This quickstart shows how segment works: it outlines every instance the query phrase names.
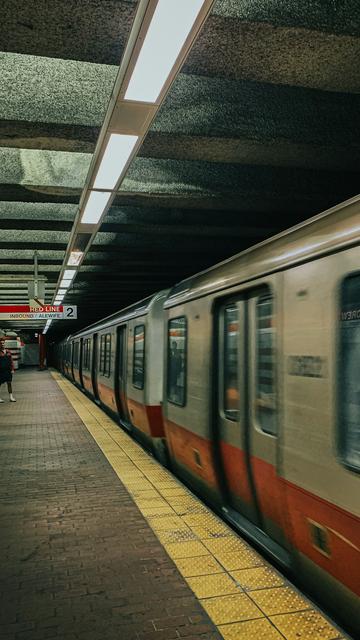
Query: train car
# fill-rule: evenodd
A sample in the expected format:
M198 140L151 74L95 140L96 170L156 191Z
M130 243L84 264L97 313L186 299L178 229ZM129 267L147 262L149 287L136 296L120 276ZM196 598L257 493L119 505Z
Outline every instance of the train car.
M347 619L351 618L360 629L360 368L360 209L357 197L174 287L165 303L167 328L166 375L163 405L166 435L173 467L179 475L221 509L226 517L285 565L293 567L306 584L311 585Z
M72 344L70 338L68 338L62 343L61 358L62 356L61 369L62 371L68 378L73 379L72 374L72 360L73 356L72 351Z
M105 409L118 418L123 426L135 433L137 437L154 450L159 460L166 461L166 448L161 406L162 392L162 377L164 338L163 305L167 292L162 291L132 306L69 338L72 348L72 357L71 366L65 366L66 374L81 388Z
M290 568L349 627L360 629L360 246L360 198L354 198L175 286L167 296L166 291L125 310L69 339L64 349L64 371L71 376L76 342L80 341L79 375L85 390L85 343L89 340L90 395L118 416L122 425L131 429L165 461L168 456L172 469L239 529L281 564Z

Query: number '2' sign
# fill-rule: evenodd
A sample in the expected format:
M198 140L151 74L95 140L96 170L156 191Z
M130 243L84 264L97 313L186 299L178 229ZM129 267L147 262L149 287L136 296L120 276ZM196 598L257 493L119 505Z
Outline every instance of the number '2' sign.
M77 319L77 306L68 306L64 305L63 308L63 319L71 320L72 319Z

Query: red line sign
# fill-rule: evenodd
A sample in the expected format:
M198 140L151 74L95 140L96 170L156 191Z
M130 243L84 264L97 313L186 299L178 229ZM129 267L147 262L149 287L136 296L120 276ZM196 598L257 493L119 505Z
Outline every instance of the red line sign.
M63 313L63 306L45 305L42 307L33 307L26 305L0 305L0 313L59 313Z

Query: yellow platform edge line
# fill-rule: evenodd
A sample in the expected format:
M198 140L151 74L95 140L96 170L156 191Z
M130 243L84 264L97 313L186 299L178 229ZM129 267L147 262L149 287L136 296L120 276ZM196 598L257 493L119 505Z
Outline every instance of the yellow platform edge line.
M57 371L51 370L51 374L114 470L158 539L222 636L226 640L319 640L338 640L347 638L318 609L207 507L200 502L185 486L139 445L90 399Z

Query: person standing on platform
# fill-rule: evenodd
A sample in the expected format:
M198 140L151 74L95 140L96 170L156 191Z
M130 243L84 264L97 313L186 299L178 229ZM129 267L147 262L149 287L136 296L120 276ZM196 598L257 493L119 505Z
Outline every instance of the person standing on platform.
M5 338L2 336L0 336L0 386L5 383L7 383L8 390L10 402L17 402L12 392L12 374L14 370L14 366L11 354L5 347ZM4 403L4 400L0 398L0 403Z

